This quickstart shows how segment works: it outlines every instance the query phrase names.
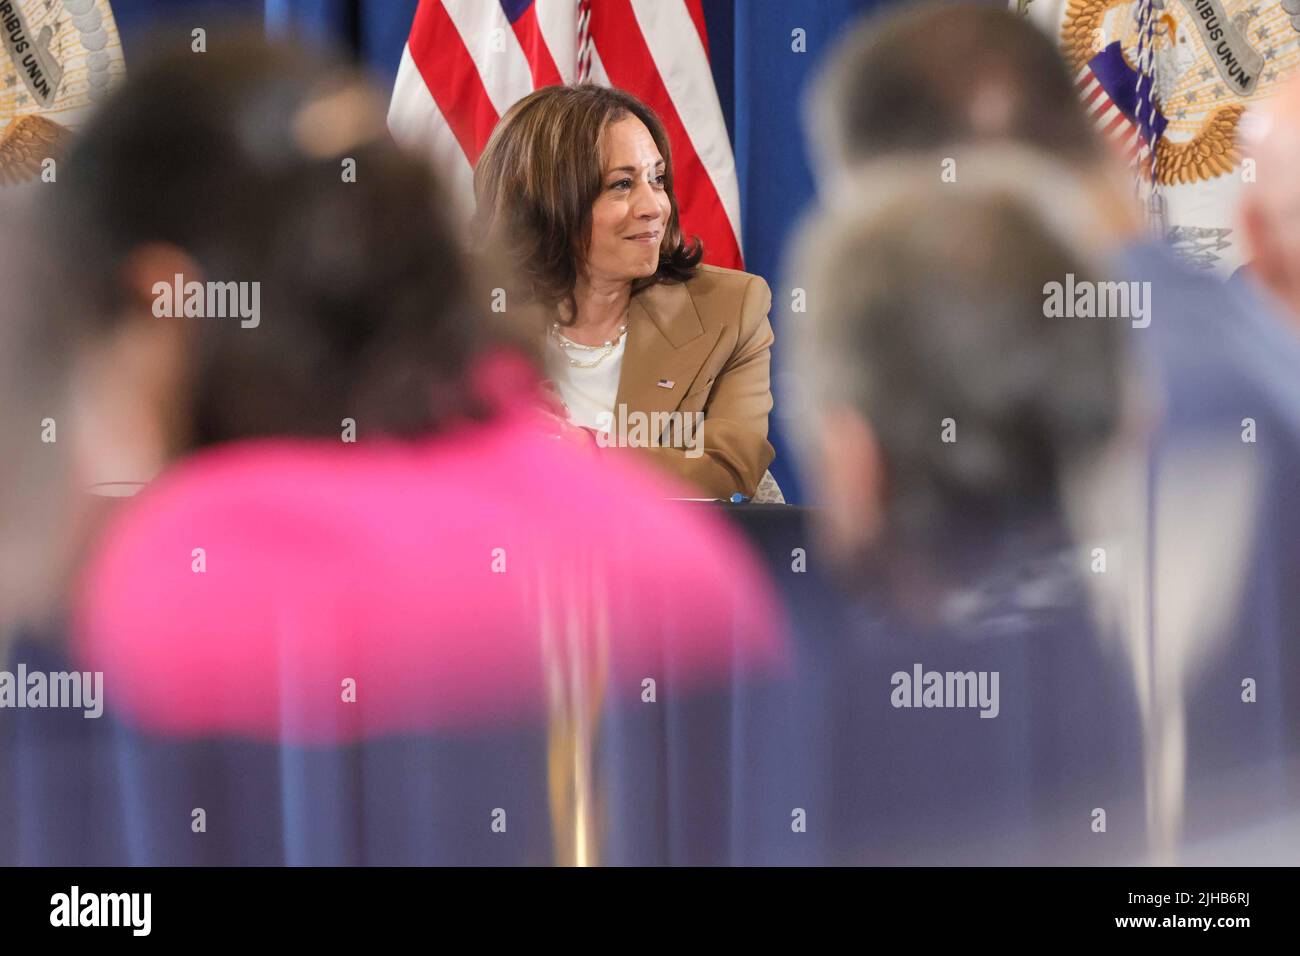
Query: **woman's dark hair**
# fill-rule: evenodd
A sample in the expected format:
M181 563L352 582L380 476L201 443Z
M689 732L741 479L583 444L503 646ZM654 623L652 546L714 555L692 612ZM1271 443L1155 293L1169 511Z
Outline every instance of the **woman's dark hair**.
M131 290L123 273L133 254L155 242L177 247L196 262L204 282L260 282L260 321L252 328L235 318L154 319L193 323L192 435L195 445L262 435L338 435L344 417L357 420L359 434L415 435L453 419L488 415L466 380L476 355L494 341L474 303L470 268L445 217L446 204L426 165L400 151L385 131L383 109L353 72L319 56L249 36L197 55L186 46L134 67L75 140L60 175L51 218L86 312L102 331L124 320Z
M639 119L647 128L665 162L665 190L672 206L655 275L633 282L633 292L660 281L684 281L692 277L704 251L697 236L687 243L680 227L670 143L661 121L649 107L623 90L588 83L572 86L550 86L535 91L513 105L496 125L476 165L474 177L477 211L473 228L479 243L494 243L512 262L527 298L551 306L572 299L575 281L590 242L592 208L603 186L602 149L604 133L611 124L631 115Z

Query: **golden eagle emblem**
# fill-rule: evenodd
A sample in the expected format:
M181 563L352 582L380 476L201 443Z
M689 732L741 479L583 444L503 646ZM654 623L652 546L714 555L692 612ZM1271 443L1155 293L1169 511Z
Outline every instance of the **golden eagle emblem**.
M41 175L43 161L48 158L56 158L60 153L68 132L65 127L38 114L28 114L12 120L0 136L0 185L12 185L36 179Z
M1238 125L1250 100L1269 93L1300 60L1300 18L1294 20L1277 0L1166 0L1155 7L1151 41L1156 75L1154 89L1156 105L1168 123L1156 149L1156 181L1161 185L1194 184L1232 173L1241 161L1236 145ZM1067 0L1058 35L1063 56L1076 75L1104 46L1119 40L1126 65L1137 71L1139 3L1132 0Z

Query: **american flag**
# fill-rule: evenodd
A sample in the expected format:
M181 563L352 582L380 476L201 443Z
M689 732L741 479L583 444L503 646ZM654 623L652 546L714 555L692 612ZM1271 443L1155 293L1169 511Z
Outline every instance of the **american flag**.
M1117 40L1106 47L1084 65L1075 78L1076 87L1090 117L1103 136L1119 146L1130 163L1136 167L1146 179L1150 179L1153 151L1166 126L1166 120L1160 113L1150 93L1150 79L1129 67L1124 58L1120 44Z
M677 200L684 234L703 239L706 263L742 268L738 187L734 160L709 63L708 42L701 0L421 0L402 56L388 116L389 127L399 141L428 153L443 173L465 213L472 204L472 169L496 122L512 104L535 89L549 85L588 81L620 87L641 99L661 118L671 142Z

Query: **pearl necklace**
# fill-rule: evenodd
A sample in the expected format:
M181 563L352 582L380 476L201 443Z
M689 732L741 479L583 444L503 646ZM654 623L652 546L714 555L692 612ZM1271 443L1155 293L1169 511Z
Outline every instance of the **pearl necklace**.
M553 322L550 331L553 339L562 351L571 367L587 369L597 367L611 354L627 330L626 323L621 324L615 338L607 341L598 346L590 346L571 341L562 334L560 322ZM574 350L589 354L597 353L594 359L588 362L581 362L569 353Z

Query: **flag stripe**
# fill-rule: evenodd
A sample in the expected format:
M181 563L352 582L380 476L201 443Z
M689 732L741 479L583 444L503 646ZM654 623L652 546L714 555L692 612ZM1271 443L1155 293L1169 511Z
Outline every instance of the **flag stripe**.
M537 18L536 4L529 4L527 8L512 24L513 31L522 49L529 64L533 88L562 84L561 76L542 35Z
M1102 134L1108 136L1127 121L1123 114L1119 111L1115 109L1114 115L1102 129Z
M396 139L404 146L430 158L434 166L442 175L449 199L455 206L462 221L468 220L473 211L472 168L461 145L453 134L451 127L434 100L413 60L408 46L403 50L388 116L388 124Z
M639 30L628 29L627 25L638 21L629 0L608 0L593 7L591 29L595 46L599 50L612 83L635 93L654 110L666 127L673 149L677 195L684 231L699 235L711 253L711 261L739 268L741 261L739 243L723 204L657 69L646 39ZM669 0L679 5L681 0Z
M410 55L436 105L471 165L476 162L482 147L499 117L467 49L441 0L421 0L408 43Z
M538 28L561 76L561 82L567 84L576 81L577 40L575 22L576 0L534 0Z
M441 0L441 4L455 27L497 115L503 115L510 106L532 90L532 69L499 2L491 0ZM485 135L478 145L480 149L487 139Z
M598 51L593 45L591 53L591 61L589 77L590 82L596 83L606 86L614 86L611 80Z
M709 47L706 23L701 0L685 0L687 10L695 28L706 57L706 63L709 58Z
M738 183L730 142L704 46L693 43L694 35L685 3L654 0L632 0L632 8L645 37L646 43L689 137L705 168L727 215L739 250L741 233Z

